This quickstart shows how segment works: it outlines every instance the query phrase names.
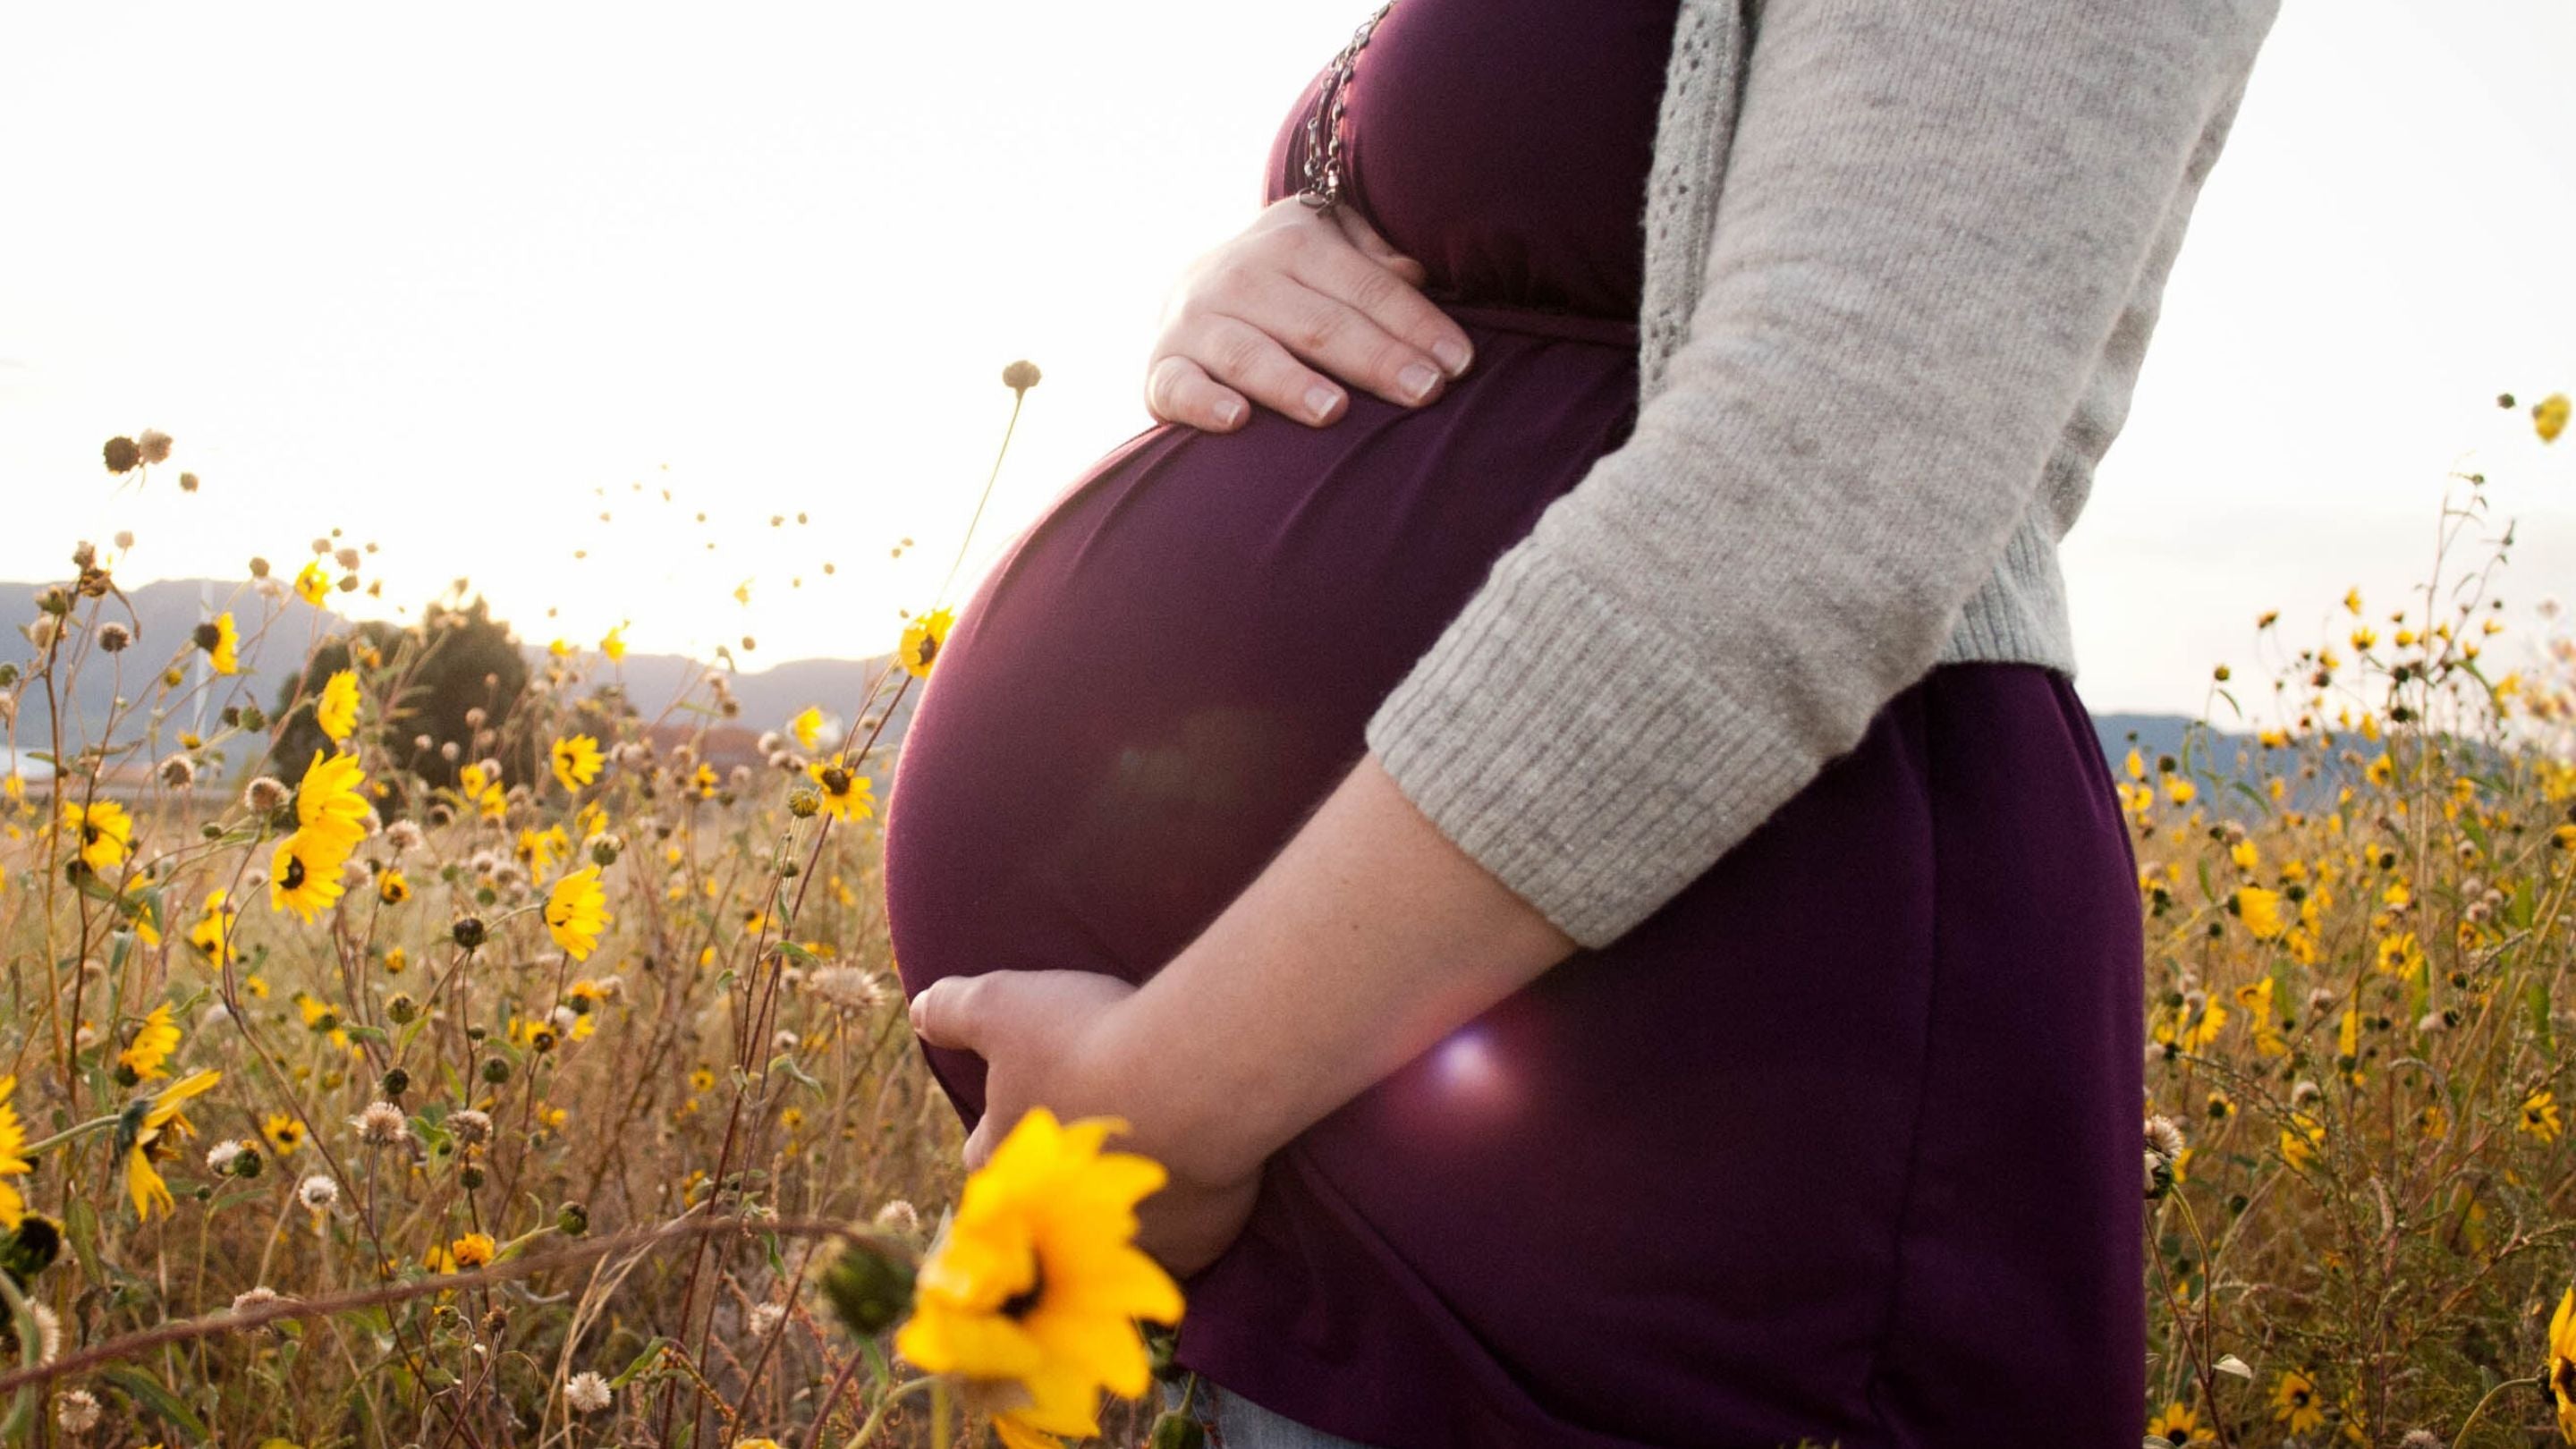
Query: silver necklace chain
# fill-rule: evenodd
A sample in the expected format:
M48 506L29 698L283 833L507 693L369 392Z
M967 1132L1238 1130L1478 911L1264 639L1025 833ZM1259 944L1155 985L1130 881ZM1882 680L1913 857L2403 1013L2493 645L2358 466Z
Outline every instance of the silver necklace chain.
M1335 57L1315 105L1305 120L1303 173L1305 185L1298 198L1311 209L1327 210L1342 200L1346 175L1340 126L1345 109L1344 91L1349 84L1359 51L1365 47L1374 29L1392 8L1396 0L1386 0L1375 13L1358 27L1352 38ZM1318 130L1324 133L1319 145Z

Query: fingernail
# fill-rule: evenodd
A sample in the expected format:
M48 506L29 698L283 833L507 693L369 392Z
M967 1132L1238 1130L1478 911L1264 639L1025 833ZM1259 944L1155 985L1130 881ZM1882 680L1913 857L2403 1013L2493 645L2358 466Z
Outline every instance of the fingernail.
M1399 374L1399 385L1410 400L1419 401L1428 394L1440 376L1429 366L1419 363L1410 363Z
M1319 421L1325 418L1331 411L1337 399L1337 392L1327 387L1317 385L1309 389L1305 396L1305 402L1312 416Z
M1471 355L1469 347L1456 341L1444 340L1434 345L1433 350L1435 356L1452 377L1460 375L1465 371Z
M1231 399L1221 401L1216 405L1215 411L1221 425L1229 428L1235 425L1242 413L1241 404Z

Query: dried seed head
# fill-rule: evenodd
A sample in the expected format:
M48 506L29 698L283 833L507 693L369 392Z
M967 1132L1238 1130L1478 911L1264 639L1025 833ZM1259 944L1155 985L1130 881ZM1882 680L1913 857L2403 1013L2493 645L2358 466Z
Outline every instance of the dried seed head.
M568 1378L563 1393L566 1406L572 1413L585 1415L603 1411L610 1407L614 1392L600 1373L585 1371Z

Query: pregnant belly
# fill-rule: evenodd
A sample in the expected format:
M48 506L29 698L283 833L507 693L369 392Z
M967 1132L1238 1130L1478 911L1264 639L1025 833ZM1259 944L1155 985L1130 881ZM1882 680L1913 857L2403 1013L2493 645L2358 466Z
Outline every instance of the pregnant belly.
M1482 326L1458 311L1476 344L1477 365L1432 406L1409 410L1354 392L1348 416L1319 430L1263 409L1232 435L1164 424L1136 436L1102 459L1025 532L958 618L904 742L889 803L885 865L893 949L908 993L944 976L1000 969L1089 969L1141 980L1171 958L1248 883L1365 748L1364 723L1545 508L1623 439L1634 415L1635 359L1630 345ZM982 1063L969 1054L931 1051L932 1068L970 1123L982 1110Z

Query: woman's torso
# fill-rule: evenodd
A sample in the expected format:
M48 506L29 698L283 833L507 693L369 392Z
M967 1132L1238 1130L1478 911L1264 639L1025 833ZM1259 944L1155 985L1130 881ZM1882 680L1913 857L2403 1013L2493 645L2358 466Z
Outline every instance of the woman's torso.
M1024 532L960 613L903 747L888 811L887 882L895 951L908 992L949 974L1062 967L1148 977L1237 896L1364 750L1363 725L1510 549L1634 425L1643 203L1677 0L1399 0L1358 58L1344 121L1352 205L1432 275L1428 289L1471 334L1476 362L1431 406L1407 409L1354 390L1346 417L1318 429L1262 409L1231 435L1156 425L1114 447ZM1260 1402L1373 1443L1699 1444L1717 1404L1740 1405L1739 1423L1869 1428L1856 1386L1869 1350L1849 1321L1884 1304L1915 1068L1880 1045L1918 1026L1928 880L1881 863L1921 854L1922 819L1872 804L1913 780L1893 727L1875 775L1847 773L1800 857L1746 854L1608 950L1582 954L1318 1125L1274 1161L1244 1243L1192 1285L1180 1357ZM1876 906L1815 921L1813 973L1779 970L1784 926L1750 927L1781 889L1885 894ZM1303 121L1321 74L1284 117L1269 157L1266 202L1300 189ZM934 1049L929 1064L970 1120L982 1109L980 1061ZM1796 1223L1818 1234L1802 1256L1715 1224ZM1846 1036L1807 1044L1791 1028L1829 1020Z

